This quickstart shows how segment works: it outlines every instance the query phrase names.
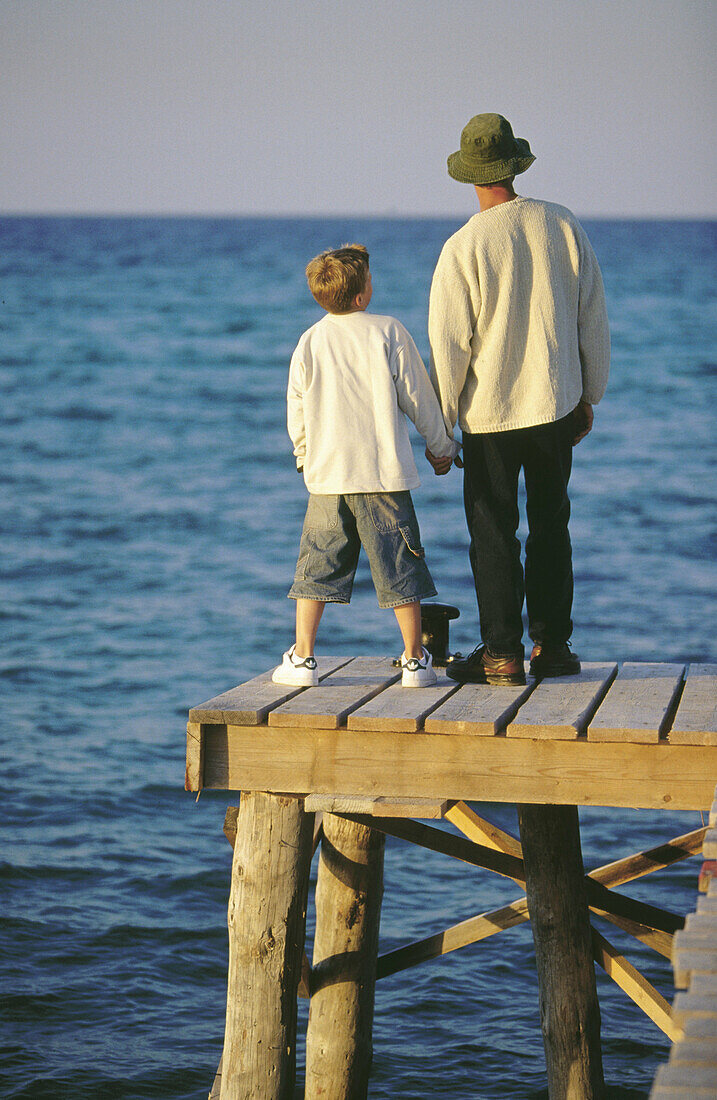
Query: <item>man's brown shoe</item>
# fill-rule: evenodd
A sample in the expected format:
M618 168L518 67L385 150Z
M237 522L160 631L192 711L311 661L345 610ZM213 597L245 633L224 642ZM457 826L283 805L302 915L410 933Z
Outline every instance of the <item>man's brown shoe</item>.
M478 645L470 655L449 662L446 668L447 676L461 683L485 683L495 685L507 684L524 685L526 681L522 653L507 657L494 657L488 651L485 645Z
M552 645L535 644L532 651L530 665L530 674L538 679L564 676L578 674L581 670L580 658L571 651L569 643L565 642Z

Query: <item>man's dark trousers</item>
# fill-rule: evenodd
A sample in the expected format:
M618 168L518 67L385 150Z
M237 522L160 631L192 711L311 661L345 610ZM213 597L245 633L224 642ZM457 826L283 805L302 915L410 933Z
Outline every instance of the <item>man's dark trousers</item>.
M526 596L530 638L546 646L568 641L572 632L573 579L571 545L568 529L570 506L567 489L571 470L574 422L572 413L556 422L513 430L478 434L463 432L464 501L470 537L470 558L477 592L482 639L492 656L510 656L522 652L522 606ZM518 481L521 468L524 472L527 502L528 536L525 549L525 577L521 562L521 546L516 534L519 522Z

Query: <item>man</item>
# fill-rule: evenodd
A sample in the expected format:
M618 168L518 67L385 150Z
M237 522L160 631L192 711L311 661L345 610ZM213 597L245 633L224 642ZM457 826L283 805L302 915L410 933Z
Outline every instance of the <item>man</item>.
M468 657L448 664L448 675L461 682L525 684L522 611L525 596L532 641L531 674L539 678L580 672L579 657L570 650L573 585L568 491L573 446L592 430L594 404L604 395L609 369L610 342L602 280L595 254L580 223L565 207L516 195L512 181L535 161L527 141L515 138L509 121L496 113L472 117L462 132L460 150L448 158L448 172L456 181L474 184L480 209L444 246L434 273L428 314L432 378L448 427L459 422L463 433L464 501L470 537L470 556L478 600L482 642ZM518 530L518 479L521 468L525 475L528 529L524 576ZM444 464L429 454L438 473Z

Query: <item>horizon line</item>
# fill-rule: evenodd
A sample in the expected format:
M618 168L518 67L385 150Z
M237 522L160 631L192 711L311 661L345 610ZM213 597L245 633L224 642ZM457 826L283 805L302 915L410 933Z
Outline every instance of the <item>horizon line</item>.
M293 220L313 221L322 220L393 220L400 221L423 220L465 220L473 215L465 211L453 213L402 213L395 211L373 213L341 212L322 213L300 212L188 211L167 211L37 210L0 210L0 218L131 219L198 219ZM683 221L709 222L717 220L717 213L644 213L640 214L622 213L581 213L577 216L586 220L597 221Z

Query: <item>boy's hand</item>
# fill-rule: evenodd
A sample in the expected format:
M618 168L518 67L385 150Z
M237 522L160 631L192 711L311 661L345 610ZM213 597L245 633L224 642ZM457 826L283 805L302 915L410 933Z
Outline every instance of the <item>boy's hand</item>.
M574 433L572 441L573 446L577 445L592 430L594 415L592 405L582 399L573 411L574 429Z
M425 456L433 468L436 475L441 476L447 474L451 467L453 460L449 457L435 457L426 447Z

